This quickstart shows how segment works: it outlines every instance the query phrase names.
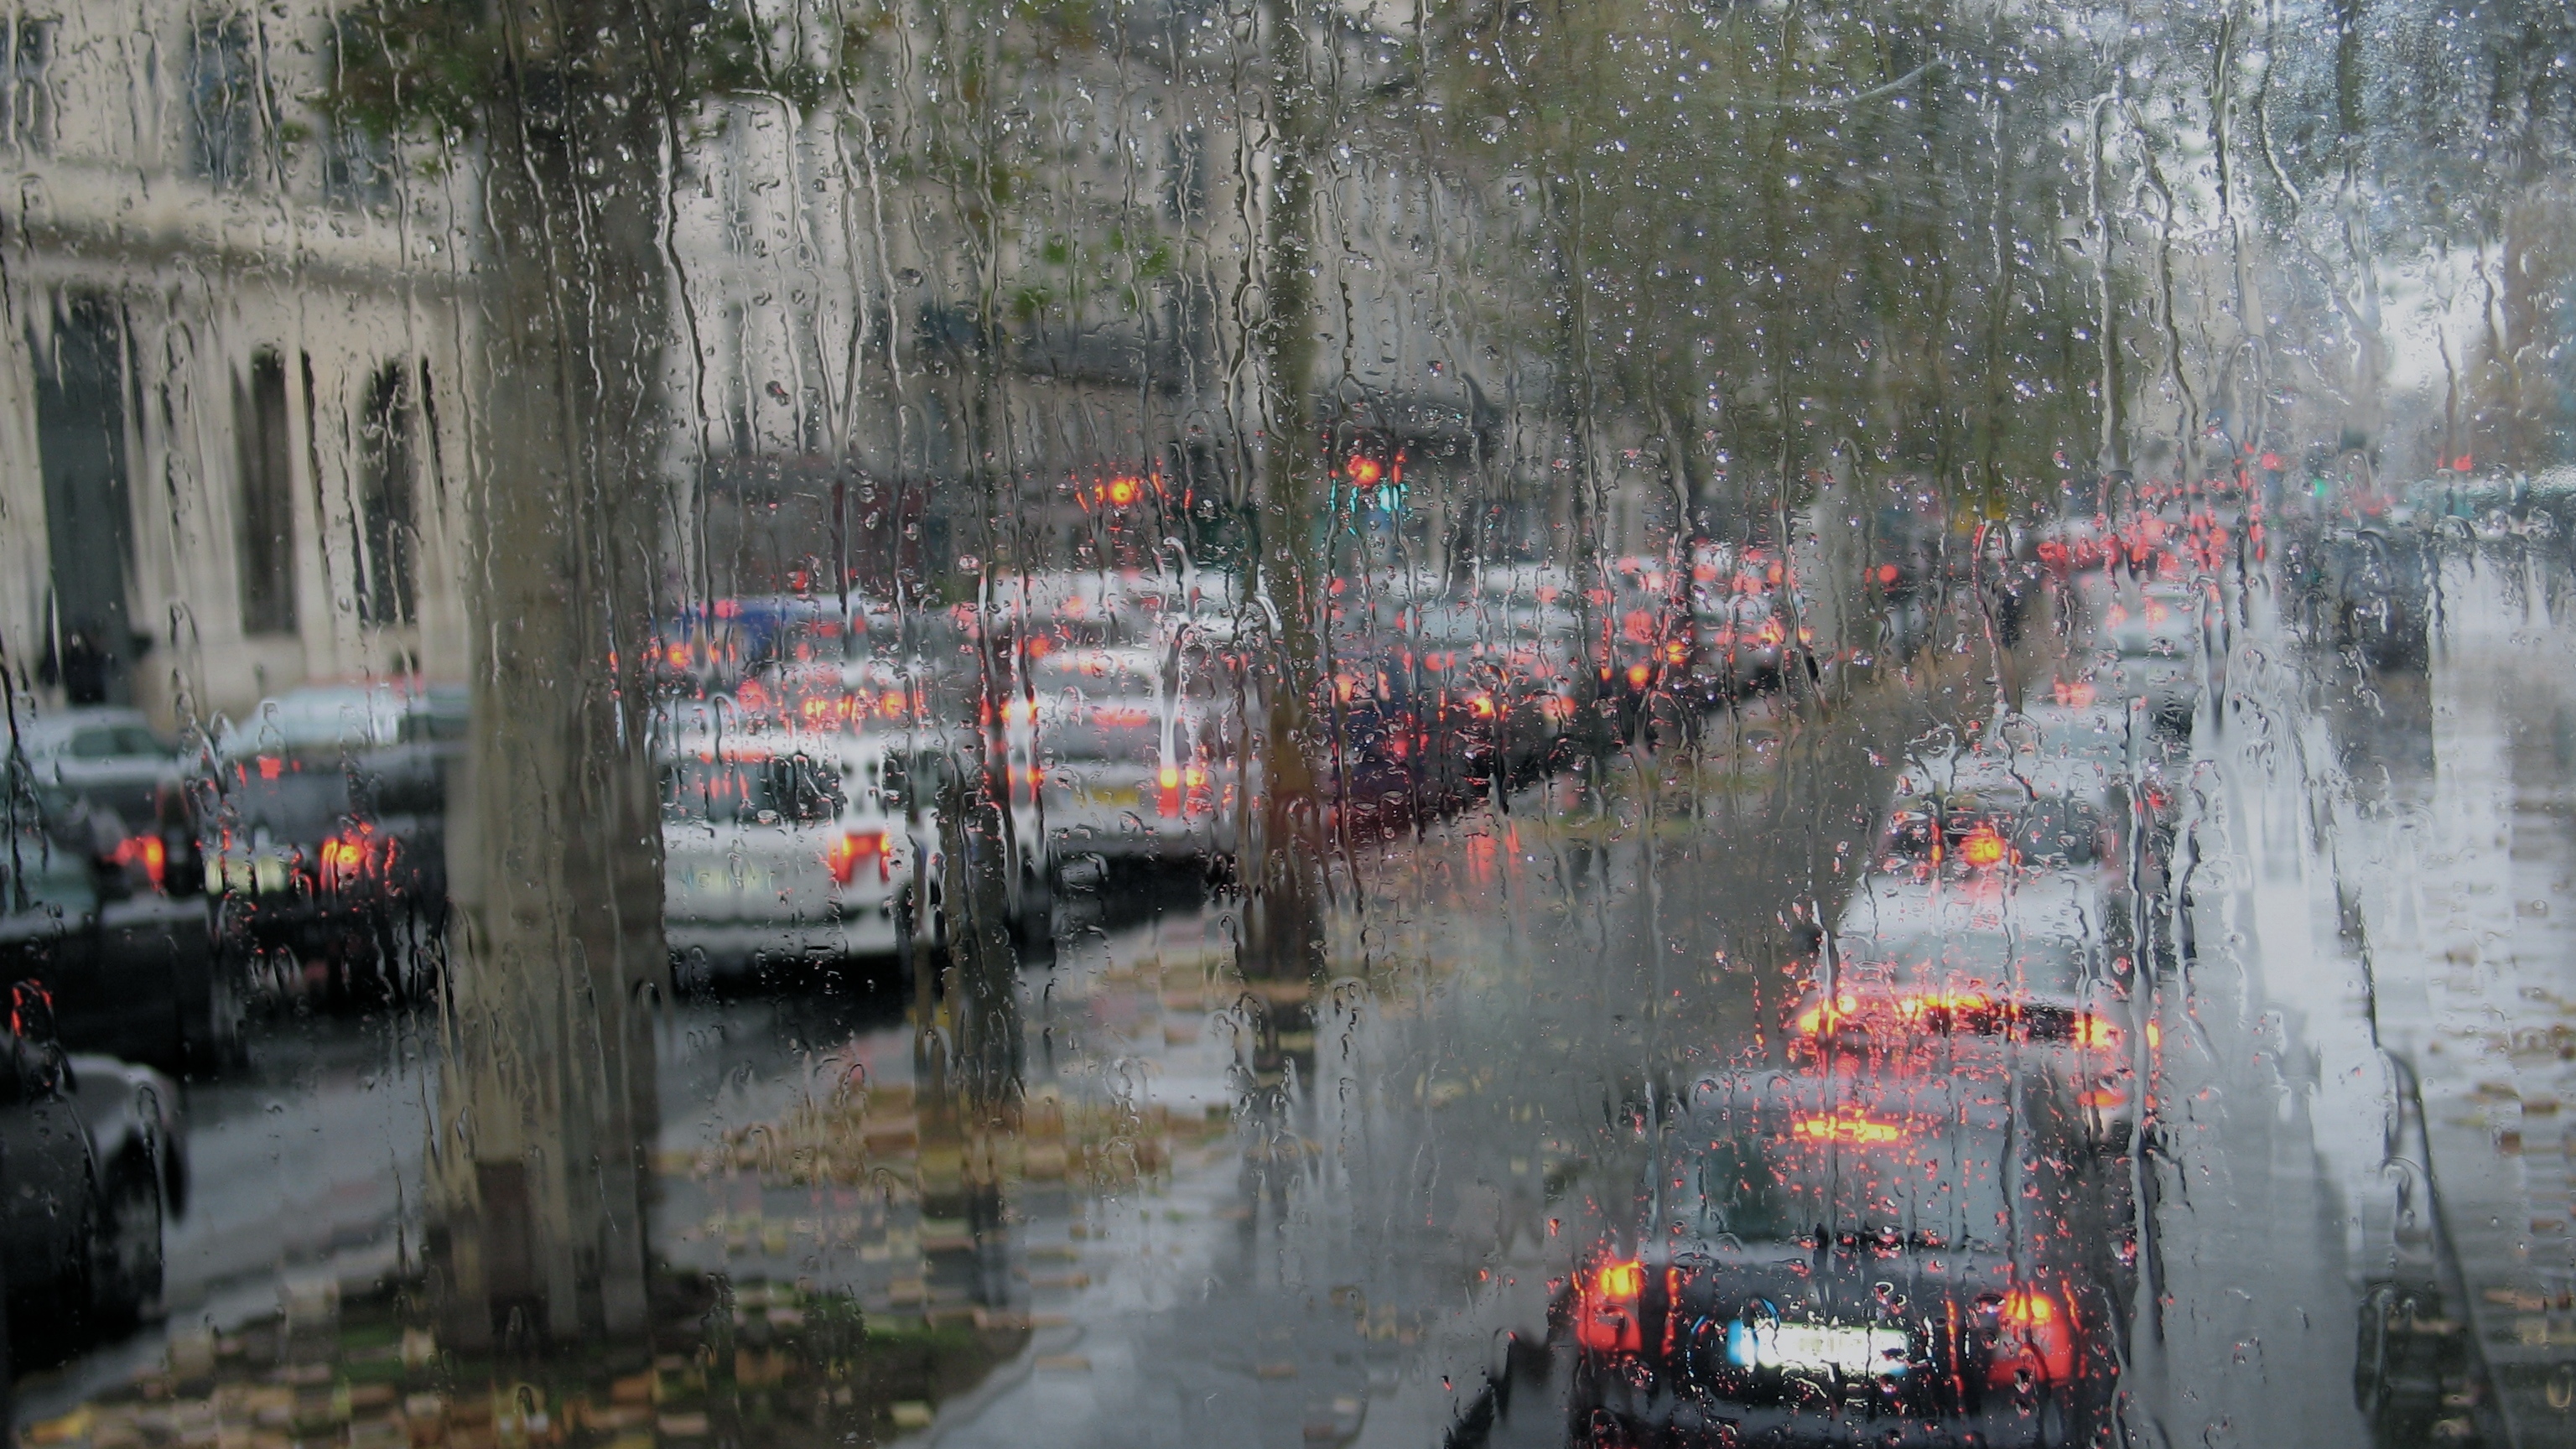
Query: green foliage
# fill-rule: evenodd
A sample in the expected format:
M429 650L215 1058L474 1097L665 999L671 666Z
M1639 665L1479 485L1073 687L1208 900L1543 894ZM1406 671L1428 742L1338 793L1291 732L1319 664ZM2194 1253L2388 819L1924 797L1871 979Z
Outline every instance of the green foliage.
M476 0L383 0L344 11L334 18L330 35L333 83L321 106L339 124L354 125L377 137L470 133L478 127L482 102L503 72L501 42Z
M374 0L342 10L331 23L332 84L318 102L326 115L378 138L471 135L485 123L487 106L501 90L536 78L602 74L591 51L506 26L486 0ZM873 40L898 19L880 4L827 6L762 22L745 0L690 0L672 12L649 0L598 0L560 6L556 25L596 46L650 32L659 73L682 77L678 94L660 98L682 104L731 96L768 96L809 111L861 84Z
M1843 459L1874 472L1911 468L1988 498L2055 484L2054 452L2099 431L2079 344L2096 289L2089 261L2058 239L2082 205L2056 137L2075 91L2095 78L2069 45L2001 18L1980 20L1972 36L1946 4L1896 0L1858 6L1670 6L1638 0L1497 7L1451 39L1434 71L1449 152L1525 202L1534 290L1560 304L1530 319L1525 344L1619 385L1594 392L1628 400L1698 500L1765 513Z

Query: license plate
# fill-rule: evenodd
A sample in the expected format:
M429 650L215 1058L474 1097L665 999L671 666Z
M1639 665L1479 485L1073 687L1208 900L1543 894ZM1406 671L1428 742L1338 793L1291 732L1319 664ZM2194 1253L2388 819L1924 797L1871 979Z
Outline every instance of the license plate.
M1799 1324L1738 1322L1729 1326L1726 1351L1729 1363L1745 1368L1816 1372L1837 1371L1846 1376L1889 1376L1905 1372L1908 1343L1905 1333L1900 1329Z
M739 890L750 892L767 892L773 889L772 877L765 871L753 868L736 873L725 869L700 868L690 883L700 892L717 893Z
M1134 787L1124 788L1101 788L1087 789L1081 792L1084 802L1094 805L1111 808L1134 808L1140 803L1140 791Z

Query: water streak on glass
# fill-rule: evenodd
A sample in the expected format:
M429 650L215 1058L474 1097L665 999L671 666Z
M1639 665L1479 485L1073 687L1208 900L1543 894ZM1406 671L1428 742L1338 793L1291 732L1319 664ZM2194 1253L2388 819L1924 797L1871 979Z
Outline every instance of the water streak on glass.
M14 1432L66 1449L776 1449L852 1445L2562 1444L2576 1441L2576 987L2564 922L2576 866L2576 19L2517 0L2203 0L2141 6L1805 0L0 0L0 715L0 1269Z

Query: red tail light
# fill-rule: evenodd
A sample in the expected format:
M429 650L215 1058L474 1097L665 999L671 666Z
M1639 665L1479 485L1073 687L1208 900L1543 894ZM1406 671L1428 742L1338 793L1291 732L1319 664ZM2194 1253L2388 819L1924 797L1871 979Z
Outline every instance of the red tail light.
M880 881L890 879L890 865L886 848L887 835L882 831L847 832L828 849L826 862L835 884L846 886L853 882L862 863L874 859Z
M2074 1378L2074 1328L2067 1308L2050 1295L2032 1288L2017 1288L2006 1294L1994 1310L1997 1327L1996 1347L1988 1370L1989 1382L1998 1386L2012 1386L2026 1373L2035 1381L2062 1383Z
M110 855L111 862L122 869L140 864L151 885L156 891L165 889L166 865L166 845L159 836L132 836L120 841Z
M1579 1280L1575 1330L1578 1343L1582 1348L1601 1352L1634 1351L1641 1347L1640 1304L1645 1277L1641 1261L1633 1259L1603 1263Z
M391 844L363 830L326 838L319 847L318 874L321 886L327 890L351 889L381 874L391 859Z

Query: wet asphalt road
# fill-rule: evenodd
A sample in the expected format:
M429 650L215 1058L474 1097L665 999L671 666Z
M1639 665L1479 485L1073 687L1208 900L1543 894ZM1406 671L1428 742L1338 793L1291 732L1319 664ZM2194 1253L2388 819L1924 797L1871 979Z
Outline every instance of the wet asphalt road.
M1166 1166L1103 1196L1033 1184L985 1251L868 1193L781 1187L705 1170L853 1071L880 1091L912 1082L917 1042L899 1000L750 1001L675 1009L660 1039L664 1182L653 1237L671 1260L735 1274L848 1283L883 1311L997 1293L1036 1327L1029 1350L919 1435L939 1444L1427 1443L1489 1416L1479 1403L1503 1333L1542 1334L1547 1285L1630 1189L1619 1121L1655 1062L1686 1071L1739 1053L1777 1001L1790 903L1822 910L1882 802L1892 748L1946 710L1971 718L1989 691L1964 659L1940 654L1825 718L1760 707L1721 717L1689 777L1623 766L1595 783L1564 777L1423 833L1362 849L1335 882L1347 906L1309 1046L1283 1081L1247 1077L1236 1044L1264 1004L1210 989L1233 923L1211 906L1083 931L1023 981L1028 1094L1158 1123ZM2461 1240L2477 1328L2536 1368L2498 1362L2512 1443L2571 1442L2548 1377L2565 1320L2549 1242L2501 1225L2567 1217L2557 1057L2497 1086L2511 1048L2479 1058L2500 998L2564 1021L2568 994L2547 915L2507 911L2498 981L2462 981L2456 941L2424 903L2467 889L2498 822L2563 809L2541 763L2509 759L2495 690L2532 634L2509 628L2429 670L2417 712L2385 706L2402 688L2301 659L2262 588L2241 599L2229 703L2203 707L2183 809L2197 861L2187 910L2198 952L2160 985L2163 1147L2149 1248L2161 1287L2135 1306L2122 1417L2139 1443L2365 1444L2353 1389L2356 1327L2380 1239L2392 1103L2384 1045L2421 1074L2445 1216L2500 1225ZM197 1202L170 1234L170 1329L273 1311L282 1278L381 1272L417 1245L425 1082L416 1032L400 1022L288 1022L263 1037L247 1075L190 1093ZM56 1412L95 1384L157 1357L163 1328L22 1382L21 1418ZM1562 1444L1565 1410L1542 1371L1481 1432L1493 1443ZM2503 850L2533 900L2576 869L2576 838L2527 819ZM2430 727L2443 765L2414 779L2403 768ZM2528 1114L2505 1154L2502 1103Z

